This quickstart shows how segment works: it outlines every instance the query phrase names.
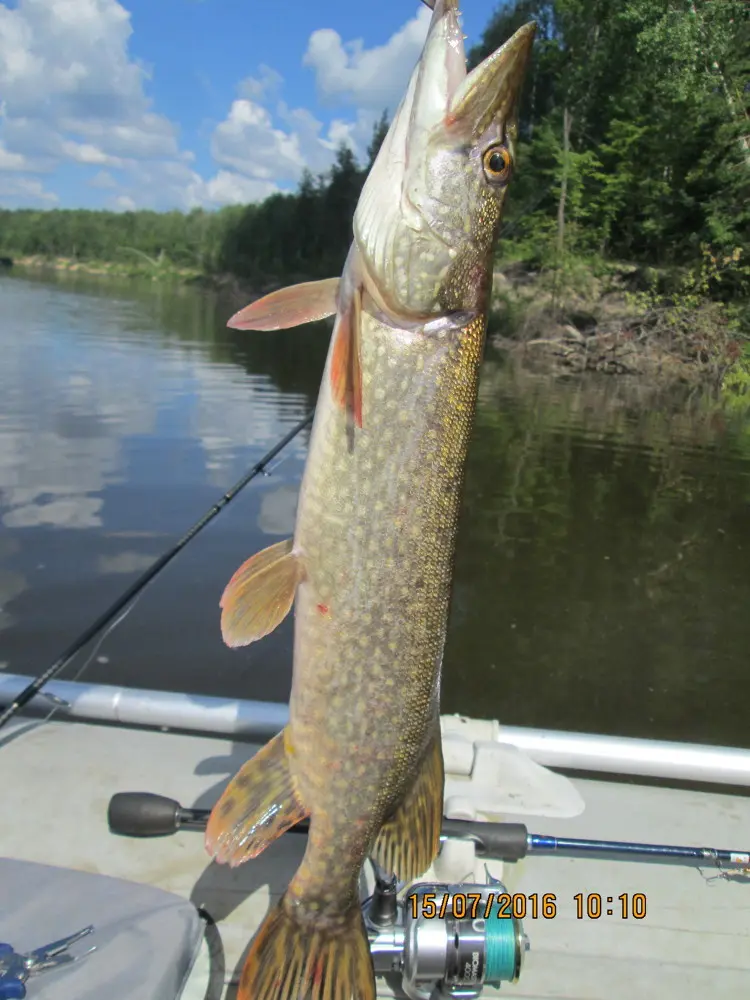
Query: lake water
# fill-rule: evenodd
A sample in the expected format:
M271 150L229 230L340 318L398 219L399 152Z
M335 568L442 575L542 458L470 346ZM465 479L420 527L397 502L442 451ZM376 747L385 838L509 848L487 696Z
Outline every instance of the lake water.
M607 377L563 381L517 374L490 348L484 367L458 547L453 609L444 669L443 710L497 718L512 724L750 746L747 695L750 665L750 418L687 389L664 396L627 380ZM325 325L272 334L229 332L225 321L240 303L195 289L77 278L52 281L0 276L0 667L13 673L37 674L314 405L330 332ZM159 575L117 627L76 659L63 675L92 681L200 693L285 701L290 690L291 618L265 640L241 651L229 651L220 640L218 600L225 584L244 558L290 533L309 435L305 431Z

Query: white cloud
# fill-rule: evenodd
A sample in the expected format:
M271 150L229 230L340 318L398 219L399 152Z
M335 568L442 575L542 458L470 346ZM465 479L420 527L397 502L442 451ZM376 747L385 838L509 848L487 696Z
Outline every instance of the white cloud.
M159 156L179 156L179 149L176 137L176 127L162 116L148 112L140 115L137 122L118 122L104 121L93 117L89 119L63 119L60 124L65 129L82 135L90 139L95 139L112 153L129 157L144 158Z
M257 183L251 190L259 192L257 197L264 197L283 186L298 183L305 167L315 173L323 172L331 165L335 151L342 142L350 146L357 155L362 156L370 139L375 116L368 112L360 112L356 121L333 120L327 128L306 107L291 108L282 100L277 102L273 113L265 106L248 98L239 98L233 102L227 118L214 129L211 140L212 158L220 165Z
M121 211L134 211L137 206L135 200L131 197L127 195L119 195L114 198L113 203L115 208Z
M298 179L306 162L301 151L297 135L275 128L269 111L257 103L245 98L233 101L228 117L216 127L211 140L211 151L214 159L219 165L231 167L235 171L268 182L274 179L285 181Z
M261 199L277 190L295 186L306 167L317 174L329 168L337 147L344 142L363 160L375 120L386 105L393 110L419 53L430 18L425 7L384 44L367 50L361 41L346 42L330 28L314 31L302 62L314 72L319 92L325 98L354 105L350 118L341 115L325 125L306 107L291 108L283 99L284 78L266 64L241 82L224 120L214 126L209 143L216 170L212 177L201 176L193 167L194 153L180 149L177 125L156 111L146 91L150 72L128 53L132 30L130 15L119 0L18 0L13 9L0 0L0 199L12 204L49 204L57 200L53 182L34 179L32 174L52 174L65 163L103 169L87 182L90 187L111 190L112 208L216 206Z
M328 131L328 140L327 145L337 148L341 143L351 146L356 152L357 146L355 135L357 127L356 123L347 122L337 119L331 122Z
M78 143L71 140L65 140L62 144L63 151L68 158L83 164L106 165L119 167L123 166L123 161L118 157L111 156L98 147L88 143Z
M322 98L345 101L359 108L380 112L386 107L393 111L400 100L411 73L420 55L432 14L426 7L422 7L417 14L392 36L384 45L366 49L360 39L345 44L336 30L326 28L315 31L310 37L303 63L315 71L318 90Z
M117 182L108 171L100 171L88 182L91 187L106 189L115 188L118 186Z
M136 163L128 173L128 178L122 186L115 184L117 190L108 201L110 208L120 211L129 211L138 208L157 208L164 204L183 210L190 210L197 207L217 208L228 204L245 203L261 200L279 189L272 182L251 178L223 169L207 180L183 162L166 160ZM112 178L106 173L104 182L100 179L96 186L111 186L105 178Z
M277 114L280 120L292 130L307 166L314 172L325 170L333 160L332 154L342 141L351 146L355 153L362 154L366 145L362 140L366 133L368 141L372 127L371 116L368 112L360 112L356 122L346 122L337 118L330 123L324 134L324 125L306 108L289 109L284 102L280 102L277 108Z
M188 191L188 195L193 199L193 203L190 207L207 204L217 206L252 202L262 200L279 189L272 182L245 177L226 170L220 170L214 177L207 181L202 180Z
M129 56L128 45L132 31L129 12L116 0L20 0L13 10L0 2L0 169L50 173L63 163L129 168L139 159L187 156L179 151L176 125L153 110L144 89L149 77L145 68ZM26 189L31 198L48 198L37 183L27 180ZM2 193L5 198L23 196L18 184L13 195Z
M144 68L129 58L127 47L131 33L130 16L117 0L21 0L15 10L0 5L0 85L6 119L25 118L54 125L64 121L63 130L88 133L87 125L95 125L106 150L109 136L124 128L131 142L141 133L151 135L155 130L172 135L175 128L167 120L153 114L143 88L147 74Z
M421 51L431 13L425 7L395 33L385 45L365 50L362 41L344 43L338 33L330 29L321 29L311 34L303 63L314 71L319 92L326 98L342 100L357 107L355 120L336 118L326 127L308 108L291 108L280 96L284 79L272 68L262 65L257 76L245 78L239 85L239 96L232 104L226 119L215 128L210 141L214 161L238 175L272 184L287 185L298 182L305 167L317 173L329 168L338 145L345 142L363 161L375 121L385 107L395 109Z
M272 68L261 64L258 77L247 77L239 85L240 96L253 100L267 99L278 96L283 82L283 76Z
M355 119L335 118L327 127L306 107L291 108L282 98L284 79L276 70L262 64L257 74L241 81L227 117L214 128L210 145L213 158L222 169L213 180L191 187L192 196L216 204L264 197L279 188L298 182L305 168L317 173L327 170L340 143L346 143L363 161L375 121L386 106L394 111L419 56L430 20L430 12L424 7L383 45L366 50L361 41L344 43L338 33L327 28L312 33L302 64L314 70L320 94L356 105Z
M51 173L64 162L123 170L122 184L102 170L88 183L95 188L112 188L111 207L125 211L137 206L190 208L201 204L214 206L260 199L278 189L278 182L296 183L306 162L296 133L275 128L269 111L258 101L276 99L284 80L267 65L240 83L240 97L232 103L227 118L216 127L210 144L218 170L207 180L189 166L194 154L179 149L176 126L153 109L144 89L149 75L127 52L131 33L130 15L118 0L20 0L15 10L0 4L0 171ZM56 198L39 181L26 177L3 181L0 197L14 202L48 203Z
M37 179L16 175L6 175L0 174L0 199L11 206L41 205L49 207L59 200L56 194L45 189L44 185Z
M27 169L25 157L18 153L11 153L4 147L4 143L0 140L0 170L14 171Z

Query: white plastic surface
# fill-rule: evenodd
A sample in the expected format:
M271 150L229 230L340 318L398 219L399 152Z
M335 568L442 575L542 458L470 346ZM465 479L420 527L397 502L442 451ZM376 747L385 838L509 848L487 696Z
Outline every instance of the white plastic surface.
M514 745L486 739L472 740L471 735L448 731L443 737L444 756L446 773L444 814L447 818L470 820L501 820L507 817L536 816L570 818L581 814L585 807L582 797L570 780L538 764Z

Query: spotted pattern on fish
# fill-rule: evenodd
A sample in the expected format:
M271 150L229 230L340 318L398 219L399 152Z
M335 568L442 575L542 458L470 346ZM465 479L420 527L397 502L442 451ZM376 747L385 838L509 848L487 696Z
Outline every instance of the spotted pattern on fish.
M357 430L354 450L348 450L344 415L332 403L325 376L300 499L295 547L305 565L305 578L298 588L295 616L295 675L290 705L290 724L295 749L289 765L300 797L312 815L306 858L290 884L285 903L300 921L307 916L342 927L356 894L360 868L382 825L412 785L439 710L439 677L449 609L450 585L466 453L473 420L485 329L484 313L466 328L431 335L391 327L364 313L362 336L363 428ZM322 604L332 610L324 618L318 609Z

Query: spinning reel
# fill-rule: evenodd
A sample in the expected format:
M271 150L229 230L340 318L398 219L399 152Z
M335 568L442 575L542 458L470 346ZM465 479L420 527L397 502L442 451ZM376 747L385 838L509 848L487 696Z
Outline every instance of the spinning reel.
M397 881L375 867L375 886L372 896L362 905L376 974L400 974L402 989L411 1000L436 1000L442 998L478 999L485 987L518 980L529 943L520 921L504 908L501 899L509 896L503 884L489 876L486 884L462 883L414 883L399 900Z

